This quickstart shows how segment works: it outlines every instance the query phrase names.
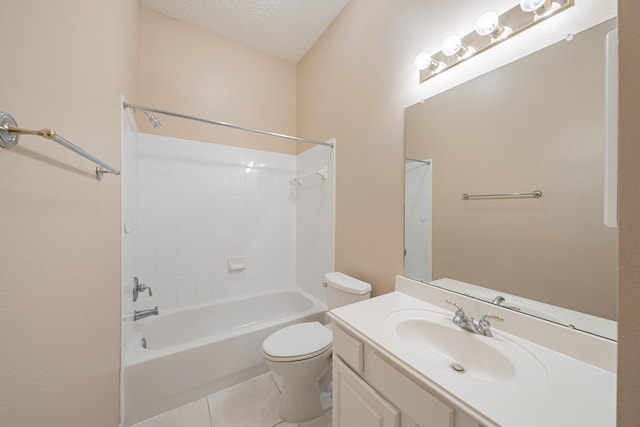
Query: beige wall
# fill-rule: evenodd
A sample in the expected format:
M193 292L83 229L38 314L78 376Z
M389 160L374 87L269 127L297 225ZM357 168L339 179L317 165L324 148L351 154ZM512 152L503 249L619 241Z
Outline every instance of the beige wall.
M244 45L182 23L143 7L141 14L140 29L140 104L151 107L214 120L281 133L296 135L296 69L294 64L267 55ZM195 140L234 145L292 154L296 152L296 143L287 140L165 116L157 115L163 126L154 130L142 114L137 112L137 122L143 132Z
M336 255L336 269L372 282L375 295L393 290L394 275L402 273L403 231L403 113L405 108L426 96L430 96L558 40L570 31L577 32L611 17L615 12L615 0L584 0L567 14L558 16L473 59L473 66L460 65L420 86L413 62L417 53L429 48L440 35L457 29L469 31L470 23L487 7L479 2L467 6L453 17L449 7L421 0L404 0L391 2L383 0L352 0L298 65L298 133L311 138L322 139L337 136ZM500 2L505 9L512 6L512 2Z
M119 422L120 315L120 177L106 175L102 182L96 181L92 163L53 143L37 137L22 137L17 148L0 151L0 167L3 185L0 190L0 241L2 245L0 270L0 424L8 426L116 426ZM77 0L51 1L8 0L2 3L3 24L0 31L4 61L0 72L1 109L14 115L20 125L27 128L52 127L69 140L116 167L120 165L120 94L124 92L131 100L137 97L138 4L130 0L101 2Z
M403 219L403 153L402 124L403 108L410 103L399 96L394 80L399 61L405 56L394 52L401 37L393 34L401 34L410 12L396 2L351 0L330 27L298 65L298 133L317 139L337 138L336 169L336 269L372 283L374 295L392 291L394 275L402 272Z
M393 289L393 276L402 271L402 178L403 172L402 149L403 109L421 99L422 94L431 95L441 90L426 87L451 87L448 81L434 79L423 89L417 89L417 73L407 67L420 50L415 39L430 31L447 30L429 18L427 2L419 0L386 1L380 0L351 0L338 18L298 65L298 132L312 138L337 137L336 268L370 281L377 295ZM638 2L634 0L619 0L621 14L622 110L621 148L628 157L621 158L621 222L619 303L620 335L619 425L636 426L640 424L640 369L638 365L640 322L636 312L640 304L638 254L640 250L638 183L640 179L638 152L640 90L637 85L638 53ZM586 7L600 7L608 2L584 0L575 5L571 16L584 16ZM513 49L515 38L512 43L482 55L485 59ZM535 40L537 28L550 29L542 24L517 38ZM463 74L463 65L447 75Z
M640 66L640 4L637 0L619 0L620 93L619 200L620 239L619 246L619 300L618 395L618 427L635 427L640 425L640 348L640 317L637 312L640 305L640 139L640 82L638 74Z
M4 184L0 192L0 240L4 251L0 259L0 379L0 419L5 425L116 426L118 419L119 320L119 179L109 176L97 183L91 176L91 164L56 145L41 139L24 137L17 149L0 151L0 164ZM338 137L338 181L337 268L372 282L378 294L392 290L393 275L402 270L402 110L418 98L396 82L418 78L414 70L404 70L416 54L415 30L425 17L423 1L353 0L298 68L299 133L314 138ZM3 105L24 127L55 127L62 135L117 166L120 153L119 93L124 93L130 102L136 102L137 1L90 2L71 0L53 2L10 0L3 3L3 16L7 17L0 32L5 57L0 84ZM636 0L620 0L622 69L621 156L620 333L619 427L640 425L640 372L637 361L640 325L636 311L640 304L638 258L640 248L638 142L640 131L638 122L640 91L637 80L640 6ZM148 98L144 102L159 102L155 106L203 116L209 112L191 106L189 100L219 97L226 84L208 91L192 93L181 105L160 105L160 100ZM178 53L166 48L162 66L173 67ZM261 96L247 94L246 100L252 100L268 110L273 104ZM176 82L168 80L153 91L170 91ZM283 125L281 131L294 131L295 125ZM271 122L245 124L269 127ZM180 133L180 137L201 138Z

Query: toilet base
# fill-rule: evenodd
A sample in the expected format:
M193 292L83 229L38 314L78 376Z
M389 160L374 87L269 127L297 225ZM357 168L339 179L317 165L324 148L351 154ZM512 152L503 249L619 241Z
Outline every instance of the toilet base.
M279 414L283 420L291 422L301 422L310 420L318 417L331 408L331 376L332 358L331 333L320 324L311 322L290 326L273 334L263 342L263 353L267 367L282 378L282 385ZM296 342L308 338L305 334L309 335L314 343L298 356L292 355L293 350L286 351L281 348L287 348L287 343ZM281 355L275 357L271 354Z
M329 392L320 392L318 381L303 383L298 381L287 384L286 379L283 383L279 414L283 420L291 422L301 422L310 420L318 417L332 408L332 394Z

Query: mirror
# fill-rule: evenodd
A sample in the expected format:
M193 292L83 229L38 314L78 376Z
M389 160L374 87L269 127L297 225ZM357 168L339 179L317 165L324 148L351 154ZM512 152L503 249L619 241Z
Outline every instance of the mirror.
M603 225L605 144L605 36L617 26L614 18L576 35L569 41L563 41L407 108L405 116L405 276L489 301L500 295L504 306L614 339L617 297L617 229ZM526 193L522 196L492 197L472 197L506 193ZM542 197L532 197L534 191L541 191ZM467 200L462 199L465 193L473 196Z

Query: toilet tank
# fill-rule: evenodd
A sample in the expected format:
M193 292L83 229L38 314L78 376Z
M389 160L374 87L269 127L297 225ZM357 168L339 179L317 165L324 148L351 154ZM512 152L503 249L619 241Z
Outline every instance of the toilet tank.
M339 272L325 273L325 281L327 292L327 301L329 310L349 304L368 299L370 298L371 289L371 285L355 278Z

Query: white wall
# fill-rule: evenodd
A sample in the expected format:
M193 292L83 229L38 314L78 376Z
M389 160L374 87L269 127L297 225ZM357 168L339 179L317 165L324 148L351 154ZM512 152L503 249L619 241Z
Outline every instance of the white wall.
M433 163L428 164L413 161L405 163L405 243L404 275L417 280L426 281L432 280L432 225L433 221L432 206L432 181Z
M297 156L125 131L123 153L123 223L127 225L128 233L123 232L123 346L127 344L131 331L133 311L159 306L160 311L208 303L245 295L297 286L324 301L323 274L333 270L334 251L335 179L333 150L323 146L314 147ZM135 305L131 298L133 276L138 276L141 282L152 287L153 295L141 294ZM328 180L313 176L301 179L301 185L291 185L290 181L296 175L315 171L328 165ZM228 271L228 257L245 256L246 270Z
M140 234L132 231L138 229L138 214L139 136L135 122L131 111L122 109L122 130L121 143L122 147L121 172L121 225L120 229L121 243L121 281L122 285L121 306L122 319L121 334L121 365L123 366L130 340L133 334L133 323L131 315L134 309L134 303L132 298L133 284L133 278L139 270L138 255ZM124 395L122 391L123 377L123 370L121 370L121 387L120 402L121 420L124 413Z
M302 175L316 171L327 166L327 179L323 180L320 176L312 176L301 179L301 185L295 187L297 203L297 257L296 282L299 287L326 303L326 292L322 285L325 273L334 271L335 243L335 150L324 146L317 146L297 155L297 172Z
M295 156L152 135L142 134L140 138L140 151L138 216L139 250L139 279L153 288L153 296L141 295L136 305L137 310L159 305L160 311L293 286L295 278L295 237L296 211L289 181L295 174ZM245 256L246 270L228 271L228 258Z

